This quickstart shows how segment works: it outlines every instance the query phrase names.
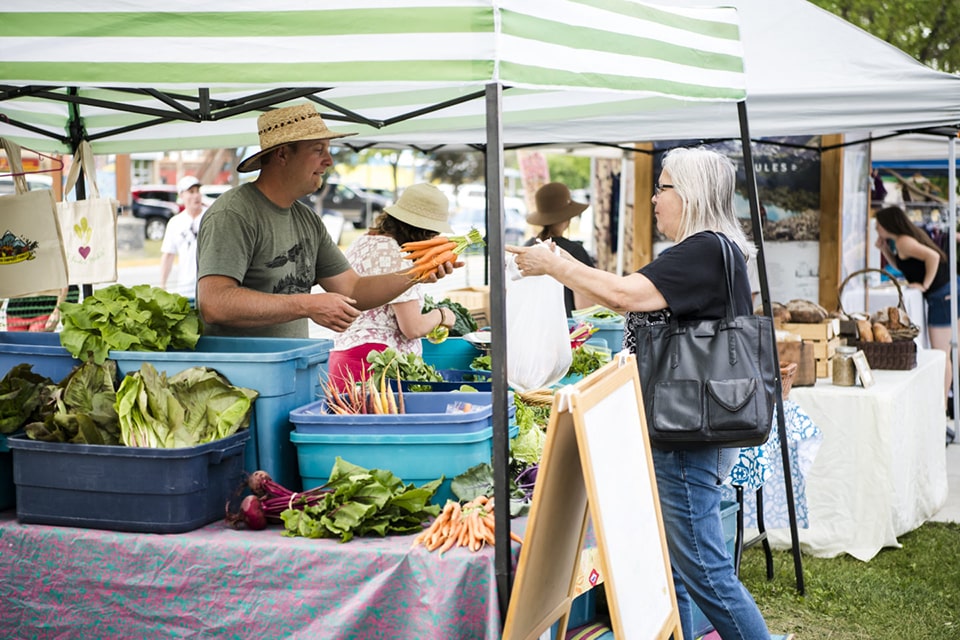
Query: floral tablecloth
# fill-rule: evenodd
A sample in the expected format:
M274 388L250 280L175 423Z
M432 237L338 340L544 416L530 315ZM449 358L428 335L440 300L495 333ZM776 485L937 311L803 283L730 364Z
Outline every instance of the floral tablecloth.
M786 528L790 526L785 487L780 440L775 409L771 436L766 443L758 447L741 448L738 462L734 466L723 488L725 500L735 501L735 491L732 485L743 486L744 503L743 507L744 527L757 527L756 489L763 486L763 498L764 524L766 528ZM783 403L797 525L804 528L809 526L805 476L812 465L822 442L822 433L800 406L788 398Z
M218 522L189 533L173 535L137 534L17 523L14 511L0 512L0 638L305 638L331 640L426 638L497 640L501 627L492 545L474 554L458 548L440 557L421 548L411 549L412 536L358 539L347 542L283 537L278 526L262 531L233 530ZM513 544L514 562L520 546Z

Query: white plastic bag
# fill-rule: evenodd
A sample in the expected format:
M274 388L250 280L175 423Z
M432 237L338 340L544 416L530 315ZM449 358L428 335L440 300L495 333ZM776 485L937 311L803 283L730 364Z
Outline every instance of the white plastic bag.
M507 370L508 383L515 389L525 391L551 386L565 376L572 362L572 357L562 284L548 275L522 277L517 269L514 254L507 254L506 296Z

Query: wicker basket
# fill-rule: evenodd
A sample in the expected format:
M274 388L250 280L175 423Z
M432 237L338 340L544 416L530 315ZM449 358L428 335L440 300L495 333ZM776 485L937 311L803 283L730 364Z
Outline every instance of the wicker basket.
M864 352L871 369L894 370L909 370L917 367L917 346L915 340L909 339L907 340L895 340L891 342L866 342L858 341L849 343Z
M780 371L782 394L783 401L787 399L797 373L799 366L797 362L780 362Z
M901 286L893 274L881 269L871 268L866 268L852 272L846 277L841 284L838 291L838 311L844 316L848 316L842 307L842 293L845 286L850 280L856 276L873 272L888 276L896 287L898 295L898 309L901 310L904 317L909 317L906 310ZM888 328L892 338L895 342L903 340L912 340L919 335L919 327L913 323L911 318L911 325L908 327L896 328L898 329ZM908 367L875 367L871 361L871 368L884 368L907 369L913 368L916 364L915 353L914 349L913 365ZM888 343L878 343L881 344L890 344Z

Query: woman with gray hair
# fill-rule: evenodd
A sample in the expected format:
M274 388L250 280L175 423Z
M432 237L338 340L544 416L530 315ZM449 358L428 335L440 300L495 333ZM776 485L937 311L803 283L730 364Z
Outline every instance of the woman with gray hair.
M638 326L665 323L674 315L681 324L724 317L727 297L722 249L713 231L735 245L735 299L731 301L738 316L753 313L746 261L752 249L735 215L734 198L736 171L732 162L717 152L703 148L679 148L666 152L652 201L658 230L676 243L636 273L622 276L589 267L562 253L556 254L547 247L509 247L523 276L548 274L573 290L588 292L607 308L626 313L625 348L636 354L635 330ZM754 599L739 580L725 542L721 516L721 485L737 458L738 450L709 447L671 451L653 446L652 456L681 621L685 640L694 640L692 601L696 603L724 640L761 640L771 637Z

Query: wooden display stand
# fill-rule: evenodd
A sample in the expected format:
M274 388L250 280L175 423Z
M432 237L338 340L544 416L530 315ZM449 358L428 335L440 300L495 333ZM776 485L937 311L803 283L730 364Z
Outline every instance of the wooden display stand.
M615 638L629 640L680 638L682 634L666 544L642 402L641 390L634 356L624 354L575 385L555 393L551 416L502 640L537 640L559 619L558 638L564 638L586 531L588 509L594 527Z

